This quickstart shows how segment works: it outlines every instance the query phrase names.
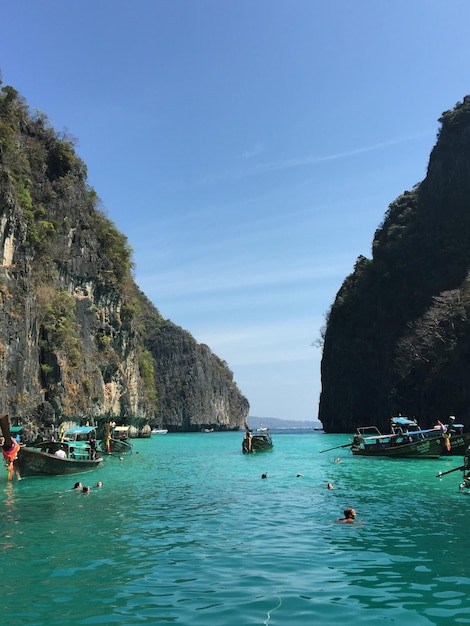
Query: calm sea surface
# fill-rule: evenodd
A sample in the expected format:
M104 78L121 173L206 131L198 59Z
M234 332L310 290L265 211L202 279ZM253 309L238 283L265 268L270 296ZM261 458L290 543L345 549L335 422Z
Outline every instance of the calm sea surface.
M122 458L106 458L101 469L75 477L35 478L7 483L5 470L0 467L1 579L0 608L2 623L9 626L139 625L230 626L258 625L283 626L354 624L441 625L470 624L470 497L458 492L461 472L435 479L436 473L461 465L462 457L438 460L396 460L357 458L342 449L320 454L320 450L348 442L347 435L273 433L274 452L247 456L241 454L242 433L171 434L134 441L134 453ZM347 505L358 511L359 524L347 525L334 523ZM101 479L103 486L86 495L70 490L76 479L93 486ZM334 491L325 489L328 482L334 483Z

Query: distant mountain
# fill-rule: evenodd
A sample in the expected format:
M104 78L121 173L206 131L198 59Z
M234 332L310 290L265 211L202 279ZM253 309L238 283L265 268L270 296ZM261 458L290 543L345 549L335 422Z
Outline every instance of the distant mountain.
M322 427L321 423L314 421L290 420L277 418L249 416L248 421L250 428L257 428L261 425L272 429L305 428L320 428Z

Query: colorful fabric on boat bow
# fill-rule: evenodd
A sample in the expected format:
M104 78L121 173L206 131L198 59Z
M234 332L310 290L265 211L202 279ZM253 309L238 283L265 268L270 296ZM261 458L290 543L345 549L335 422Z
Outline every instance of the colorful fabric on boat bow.
M5 448L5 445L2 449L3 456L6 462L8 473L8 479L12 481L13 471L13 464L17 457L18 452L20 448L19 444L16 440L12 439L11 446L10 448Z

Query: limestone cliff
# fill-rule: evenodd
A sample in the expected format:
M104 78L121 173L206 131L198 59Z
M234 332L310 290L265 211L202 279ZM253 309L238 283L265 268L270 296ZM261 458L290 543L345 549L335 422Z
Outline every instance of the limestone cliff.
M470 98L469 96L441 116L442 129L430 157L426 179L391 204L373 239L373 259L360 257L351 275L346 278L331 308L326 325L322 362L322 387L319 416L327 432L349 432L357 426L375 424L388 429L390 417L399 413L419 418L423 426L447 419L450 414L456 415L458 421L470 426L470 387L467 380L470 348Z
M43 113L32 114L24 101L12 87L4 86L0 95L0 408L14 418L33 412L44 401L53 407L55 420L113 416L129 422L137 418L175 430L195 430L208 423L227 429L241 429L248 415L248 403L237 388L230 370L206 346L199 346L189 334L162 319L158 311L138 289L133 280L131 250L126 238L101 211L97 194L87 183L87 167L76 154L70 138L54 131ZM159 339L153 336L157 320Z

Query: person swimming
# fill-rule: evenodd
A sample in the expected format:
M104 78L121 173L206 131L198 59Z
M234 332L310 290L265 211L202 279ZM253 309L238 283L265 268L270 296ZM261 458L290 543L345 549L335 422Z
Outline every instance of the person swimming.
M339 518L336 522L343 523L355 523L356 513L355 508L349 507L343 510L344 518Z

